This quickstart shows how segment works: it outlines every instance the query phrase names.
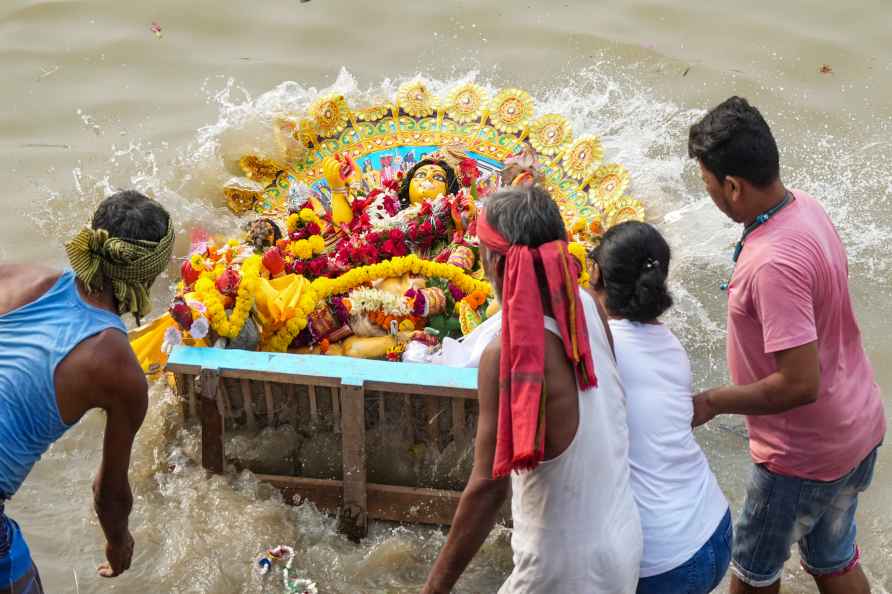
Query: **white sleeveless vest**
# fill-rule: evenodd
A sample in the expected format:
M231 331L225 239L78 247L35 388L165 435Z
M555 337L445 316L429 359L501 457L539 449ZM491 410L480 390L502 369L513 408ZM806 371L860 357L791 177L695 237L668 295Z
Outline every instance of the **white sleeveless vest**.
M631 489L628 457L629 443L624 393L603 323L590 295L581 293L598 384L598 388L578 392L579 421L577 432L569 447L556 458L544 462L531 472L512 475L513 558L515 569L500 590L500 594L542 593L557 594L635 594L642 548L642 535L638 512ZM560 336L555 320L546 317L545 328Z

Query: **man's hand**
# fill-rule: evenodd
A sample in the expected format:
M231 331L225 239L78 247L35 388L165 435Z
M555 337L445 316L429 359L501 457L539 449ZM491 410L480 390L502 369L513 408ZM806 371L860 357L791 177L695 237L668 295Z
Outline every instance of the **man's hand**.
M147 382L124 334L116 331L110 331L104 334L105 345L97 344L93 359L100 369L91 370L90 408L100 408L107 414L101 464L93 485L94 508L107 542L106 549L107 562L97 569L102 577L115 577L130 567L134 543L128 528L128 520L133 506L133 498L128 475L131 453L135 437L145 417L148 404Z
M134 547L134 540L128 530L126 537L122 543L116 543L108 542L106 545L106 555L108 562L102 565L97 569L100 576L108 578L116 577L130 568Z
M816 342L804 345L775 353L777 370L759 381L745 385L728 385L708 390L696 395L693 400L694 410L692 426L696 427L705 423L720 414L769 415L783 413L798 407L810 404L817 400L820 388L820 370Z
M694 410L693 414L692 427L697 427L710 421L718 414L713 405L711 399L712 390L708 390L696 395L693 399L693 404Z
M499 512L510 493L510 478L492 479L492 470L496 441L498 416L500 343L497 338L484 351L480 361L478 381L479 411L475 443L475 458L473 470L461 497L444 547L437 559L422 590L423 594L437 594L450 592L465 569L480 548L493 527Z

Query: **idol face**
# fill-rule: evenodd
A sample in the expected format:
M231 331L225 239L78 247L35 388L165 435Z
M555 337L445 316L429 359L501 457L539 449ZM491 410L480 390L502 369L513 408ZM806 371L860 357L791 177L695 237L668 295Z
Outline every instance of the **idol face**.
M414 174L410 183L409 190L409 196L411 204L416 204L426 200L436 198L441 195L445 195L447 191L447 175L444 169L437 165L430 164L420 167Z

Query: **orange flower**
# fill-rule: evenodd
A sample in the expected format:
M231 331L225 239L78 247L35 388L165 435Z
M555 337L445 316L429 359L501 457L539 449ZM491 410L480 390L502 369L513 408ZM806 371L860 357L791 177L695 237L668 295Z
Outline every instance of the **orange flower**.
M329 339L325 338L320 341L320 351L324 354L328 352L330 348L330 344Z
M479 290L475 290L470 294L463 299L472 310L476 310L484 304L486 300L486 295L483 291Z

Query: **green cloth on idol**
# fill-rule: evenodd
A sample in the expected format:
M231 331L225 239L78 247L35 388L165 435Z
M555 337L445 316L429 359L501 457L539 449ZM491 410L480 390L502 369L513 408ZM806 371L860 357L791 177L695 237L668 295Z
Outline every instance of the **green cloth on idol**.
M173 225L169 221L166 235L158 242L110 237L107 230L84 228L65 247L73 271L91 293L103 290L104 279L111 280L120 315L131 313L139 317L146 315L151 309L149 289L156 277L167 268L172 253L174 241Z

